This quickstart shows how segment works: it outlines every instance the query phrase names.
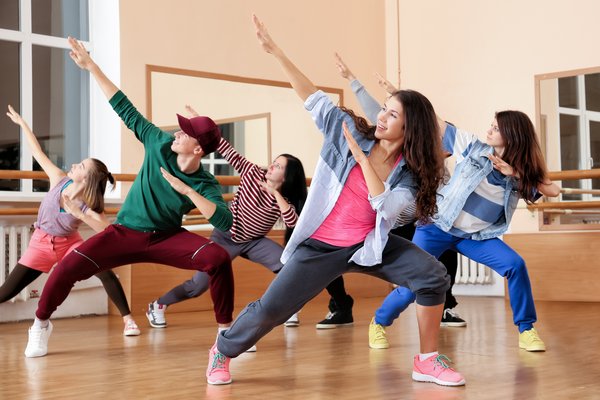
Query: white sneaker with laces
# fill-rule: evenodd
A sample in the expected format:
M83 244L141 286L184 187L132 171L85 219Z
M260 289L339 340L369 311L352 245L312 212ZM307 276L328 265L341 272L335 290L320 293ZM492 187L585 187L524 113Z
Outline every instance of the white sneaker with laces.
M141 332L135 321L133 319L129 319L125 324L123 334L125 336L138 336L142 333Z
M147 311L146 310L146 315L151 326L155 328L166 328L167 324L165 317L165 313L167 306L157 303L157 301L152 301L154 302L149 303Z
M53 329L52 323L48 320L48 324L45 328L39 327L34 325L29 328L29 336L27 345L24 353L26 357L30 358L35 357L41 357L46 355L48 350L48 341Z

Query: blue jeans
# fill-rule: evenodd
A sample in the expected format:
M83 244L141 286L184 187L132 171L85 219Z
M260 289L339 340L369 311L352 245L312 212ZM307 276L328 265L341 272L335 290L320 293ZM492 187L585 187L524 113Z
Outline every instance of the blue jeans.
M502 276L507 278L510 303L513 313L513 320L521 332L532 328L537 319L530 282L524 260L511 248L501 240L496 238L478 241L469 239L463 239L442 231L433 224L418 227L413 238L413 243L438 258L446 249L452 249L479 263L485 264ZM406 288L398 288L390 293L376 312L376 322L387 326L415 299L406 293Z

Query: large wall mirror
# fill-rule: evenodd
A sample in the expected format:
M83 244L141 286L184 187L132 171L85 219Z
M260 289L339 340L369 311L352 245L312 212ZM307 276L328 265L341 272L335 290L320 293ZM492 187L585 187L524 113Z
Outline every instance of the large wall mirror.
M146 69L147 87L147 115L152 122L166 130L177 130L176 112L185 115L185 105L190 105L201 115L208 115L221 127L224 137L230 141L237 151L256 164L267 166L278 154L287 153L295 155L303 162L307 176L312 176L322 143L322 137L301 101L287 82L274 81L149 65ZM219 154L213 154L203 161L211 172L216 175L236 175ZM318 87L329 95L336 104L343 104L343 90L338 88Z
M566 71L535 76L536 96L537 125L541 133L549 170L553 171L570 170L586 170L600 167L600 67ZM589 228L600 229L600 211L591 209L574 212L560 212L550 213L544 217L544 224L561 226L586 225L596 225ZM562 180L562 187L574 189L571 193L562 193L560 201L600 201L600 179L582 179L580 180Z

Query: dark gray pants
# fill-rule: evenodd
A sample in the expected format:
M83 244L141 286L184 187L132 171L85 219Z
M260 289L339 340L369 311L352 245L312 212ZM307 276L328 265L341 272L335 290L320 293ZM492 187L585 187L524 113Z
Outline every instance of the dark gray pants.
M333 280L347 272L356 272L368 274L396 284L410 288L416 295L417 304L428 306L434 306L444 303L446 291L449 287L450 281L445 268L438 260L409 241L391 234L383 253L382 263L372 267L363 267L349 261L356 250L361 247L362 243L349 247L335 247L313 239L308 239L299 246L260 299L249 304L238 316L231 327L219 334L217 348L223 354L229 357L237 357L277 326L281 324L318 294Z
M210 239L225 249L232 261L239 256L260 264L264 266L273 272L278 272L282 267L280 260L281 255L283 251L283 247L272 240L264 237L243 243L237 243L232 240L230 232L224 232L214 229ZM158 303L164 305L171 305L188 299L198 297L209 289L209 274L199 271L194 274L192 278L175 287L158 299Z

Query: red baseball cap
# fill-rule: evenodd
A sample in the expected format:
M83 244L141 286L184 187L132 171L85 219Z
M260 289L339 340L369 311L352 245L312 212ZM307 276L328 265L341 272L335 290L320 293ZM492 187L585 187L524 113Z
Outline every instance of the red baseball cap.
M181 129L188 135L196 139L204 152L207 155L215 151L220 143L221 135L220 129L211 118L204 116L193 117L189 119L181 115L177 114L178 122Z

